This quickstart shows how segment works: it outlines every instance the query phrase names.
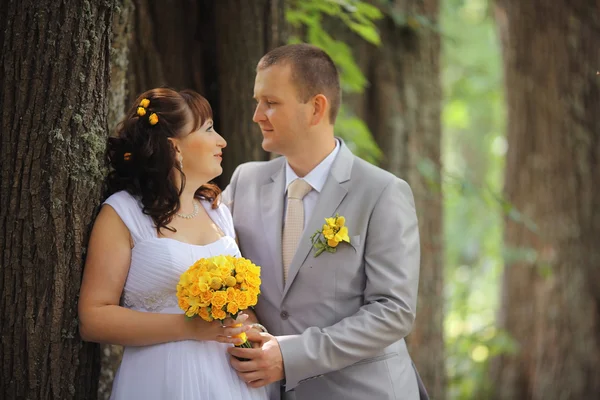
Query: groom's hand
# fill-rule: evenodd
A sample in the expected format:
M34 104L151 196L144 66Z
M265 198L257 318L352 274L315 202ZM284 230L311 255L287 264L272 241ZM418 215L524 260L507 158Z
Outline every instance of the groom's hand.
M239 377L250 386L256 388L261 387L282 380L285 376L282 357L278 341L274 336L266 333L260 333L253 330L247 332L248 340L259 346L250 349L246 348L229 347L228 351L231 356L230 359L231 364L237 372ZM249 360L247 361L239 361L236 357Z

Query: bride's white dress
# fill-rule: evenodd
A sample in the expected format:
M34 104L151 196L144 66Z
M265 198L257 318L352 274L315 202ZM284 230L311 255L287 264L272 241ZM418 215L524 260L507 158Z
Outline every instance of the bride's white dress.
M125 347L121 365L115 377L111 398L118 400L152 399L161 400L264 400L268 398L266 388L255 389L248 387L236 374L229 363L227 345L211 341L179 341L148 346ZM129 272L124 289L124 306L137 311L160 313L183 314L177 305L176 288L180 275L198 259L223 254L239 256L240 252L235 240L232 218L227 207L222 205L213 211L207 201L201 201L209 215L226 235L209 245L193 245L166 238L159 238L151 218L143 213L139 201L123 190L112 195L106 201L118 214L130 231L134 244Z

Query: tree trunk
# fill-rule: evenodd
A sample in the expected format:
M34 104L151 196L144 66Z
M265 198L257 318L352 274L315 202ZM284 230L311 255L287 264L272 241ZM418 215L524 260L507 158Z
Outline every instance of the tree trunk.
M223 163L224 173L215 181L223 185L228 182L236 166L245 161L268 159L268 155L262 150L260 130L252 120L254 110L253 87L256 65L261 56L271 49L285 43L284 0L221 0L217 2L212 0L188 1L173 0L158 2L147 0L134 0L136 5L135 26L130 53L129 102L138 94L151 88L166 85L176 89L191 88L205 96L213 108L215 126L228 142Z
M437 24L439 10L437 0L420 1L397 1L384 8L378 1L372 3L381 7L385 16L378 24L382 42L379 47L372 46L348 30L334 37L351 45L356 61L370 83L364 93L345 96L344 101L356 115L364 119L384 156L380 166L408 181L414 192L421 236L421 261L419 293L415 326L407 339L412 357L431 397L443 400L446 396L446 382L443 329L443 222L440 173L441 165L441 125L440 40L439 34L431 28ZM406 25L397 24L392 17L394 13L405 17ZM428 18L430 26L422 26L414 16Z
M600 268L600 249L596 246L600 235L600 188L600 121L596 113L600 105L600 78L595 74L600 65L597 39L600 28L598 0L519 1L515 0L498 0L496 12L503 44L508 112L508 145L505 193L507 200L527 218L506 219L505 241L508 250L531 249L534 256L527 259L507 259L504 275L500 324L520 344L518 353L498 358L494 376L496 399L596 399L600 391ZM523 223L530 219L535 225Z
M198 30L213 30L212 24L206 27L200 25L198 16L203 14L202 2L187 0L164 0L160 1L146 0L133 0L135 8L133 27L131 38L128 77L128 105L141 93L150 89L163 86L168 86L178 90L189 88L194 89L202 93L204 88L203 76L202 51L197 35Z
M229 182L232 173L239 164L248 161L268 160L269 156L262 148L262 136L258 125L252 121L255 105L253 98L253 90L257 64L261 57L270 50L284 43L284 0L279 0L222 0L215 4L216 27L228 27L228 29L219 29L216 36L219 94L219 105L213 104L219 115L217 128L228 142L223 161L223 173L220 182Z
M368 76L371 86L367 94L368 100L367 123L384 155L382 167L407 180L413 189L419 221L419 228L421 240L421 262L417 317L414 328L407 339L412 357L432 398L443 400L446 396L446 382L443 327L444 306L443 285L443 225L440 171L441 167L441 124L440 37L430 26L424 26L411 22L415 15L426 17L434 27L438 23L438 0L399 2L389 11L408 15L409 25L398 26L388 14L380 25L383 45L375 50Z
M87 399L96 397L98 366L98 346L82 342L78 336L77 303L86 245L95 207L101 197L101 183L104 174L103 157L107 129L110 38L114 2L71 1L67 3L45 0L4 1L0 9L0 42L2 46L0 70L2 93L0 100L0 174L0 204L1 288L0 309L2 313L0 356L2 367L0 397L6 399Z

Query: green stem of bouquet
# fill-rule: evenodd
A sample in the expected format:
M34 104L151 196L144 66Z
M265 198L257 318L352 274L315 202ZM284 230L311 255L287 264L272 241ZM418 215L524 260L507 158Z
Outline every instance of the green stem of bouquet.
M235 347L244 348L252 348L252 343L248 340L245 341L245 342L239 345L235 345ZM248 361L250 360L245 358L235 357L240 361Z

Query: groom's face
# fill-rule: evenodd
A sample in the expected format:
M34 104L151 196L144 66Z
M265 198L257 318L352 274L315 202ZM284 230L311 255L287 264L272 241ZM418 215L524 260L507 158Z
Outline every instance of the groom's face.
M311 115L310 104L301 102L296 88L292 80L291 67L287 65L274 65L263 69L259 69L256 76L254 90L254 97L257 103L253 119L260 127L263 137L262 147L266 151L284 155L289 155L302 148L302 141L306 139Z

